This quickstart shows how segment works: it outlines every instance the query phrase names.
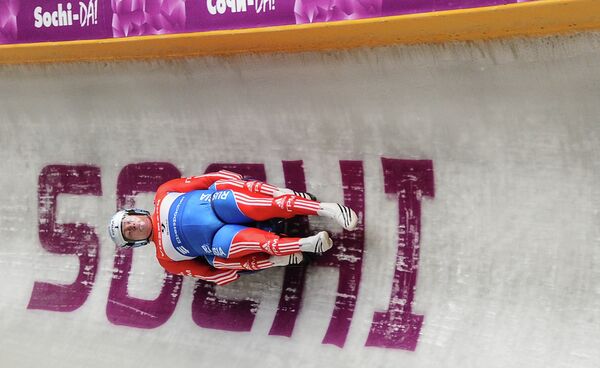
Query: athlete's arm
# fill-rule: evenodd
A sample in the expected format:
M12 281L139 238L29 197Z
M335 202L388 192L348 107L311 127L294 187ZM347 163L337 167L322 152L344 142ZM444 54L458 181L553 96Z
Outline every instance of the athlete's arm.
M216 269L211 267L202 259L195 259L183 261L175 261L159 258L159 262L164 269L173 274L185 276L190 276L221 285L225 285L238 279L239 277L236 270L224 269Z

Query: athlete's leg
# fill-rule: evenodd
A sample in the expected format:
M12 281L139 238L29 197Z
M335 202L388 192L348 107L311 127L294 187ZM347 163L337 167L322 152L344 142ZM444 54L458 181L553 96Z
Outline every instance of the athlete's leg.
M287 255L281 256L271 255L264 253L254 253L238 258L226 258L211 256L205 256L209 264L216 268L223 269L245 270L254 271L274 267L292 265L302 263L303 257L301 251Z
M303 251L319 253L326 251L332 247L332 242L325 230L311 237L301 238L281 237L276 234L254 228L237 225L228 224L218 230L213 239L212 247L213 255L218 257L235 259L256 253L264 253L277 256L284 256Z
M286 255L298 252L300 251L299 238L283 238L273 233L258 229L239 225L228 224L218 230L213 239L212 249L214 255L226 258L239 258L254 253L265 253L273 255Z
M315 196L309 193L303 192L299 192L286 188L281 188L264 182L253 180L249 180L223 179L215 182L211 187L213 189L217 191L230 189L236 191L246 191L246 192L263 194L270 197L276 197L287 194L295 195L305 199L316 200Z
M249 223L253 221L262 221L273 218L289 218L299 215L315 215L328 217L337 221L344 229L351 230L356 228L358 221L358 217L354 211L346 206L335 203L323 203L289 194L272 197L264 194L251 192L243 188L216 191L213 195L212 200L213 211L226 223Z
M309 200L293 195L284 195L274 198L262 194L245 191L223 190L214 193L212 199L212 205L215 212L225 223L248 223L254 221L262 221L273 218L289 218L299 215L317 215L320 208L320 202Z

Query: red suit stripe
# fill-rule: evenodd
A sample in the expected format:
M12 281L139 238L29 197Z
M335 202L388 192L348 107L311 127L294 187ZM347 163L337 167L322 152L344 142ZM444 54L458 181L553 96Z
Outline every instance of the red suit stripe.
M263 253L256 254L252 254L241 257L235 258L227 258L215 257L213 261L213 266L218 269L245 270L259 270L269 268L274 265L269 259L270 255Z
M304 199L294 195L285 195L274 198L270 198L260 194L250 193L233 192L239 208L242 213L253 220L261 221L273 218L290 218L299 215L316 215L320 207L319 202Z
M255 228L247 228L237 233L234 237L230 246L229 251L228 258L239 258L254 253L264 253L274 255L286 255L298 252L300 251L299 238L282 238L275 234Z
M263 182L257 181L248 181L232 179L233 180L226 179L216 181L215 186L217 190L225 190L229 189L236 190L242 189L248 192L254 193L258 193L266 195L272 197L275 192L278 188L277 187Z

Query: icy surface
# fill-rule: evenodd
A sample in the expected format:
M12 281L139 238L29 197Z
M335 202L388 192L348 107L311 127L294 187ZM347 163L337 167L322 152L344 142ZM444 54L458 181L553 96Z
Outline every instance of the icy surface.
M0 237L0 366L5 367L252 367L256 366L317 367L600 367L600 35L587 34L531 40L403 47L324 54L268 55L166 62L3 67L0 71ZM173 174L198 175L215 163L256 163L271 183L282 185L291 180L314 193L328 201L354 200L363 209L364 238L350 238L324 219L311 220L311 228L331 228L343 244L327 261L340 267L309 266L291 337L269 334L279 309L284 270L268 270L214 291L196 288L193 280L166 279L149 246L131 255L116 254L104 228L119 199L148 207L153 196L127 187ZM423 318L414 350L367 344L375 317L390 308L401 321L404 308ZM198 307L210 301L224 301L216 310L237 299L249 304L250 331L232 331L222 328L227 322L200 313ZM400 160L420 163L412 178L399 179ZM347 333L328 329L336 309L344 318L332 322L349 326ZM158 299L166 301L150 316L141 302ZM347 291L338 292L338 274L355 276L347 279ZM131 262L126 284L120 270ZM404 284L393 283L401 275L411 275ZM157 326L143 328L141 321L156 321ZM392 337L404 331L379 331ZM392 296L393 287L407 293ZM292 287L285 296L298 297Z

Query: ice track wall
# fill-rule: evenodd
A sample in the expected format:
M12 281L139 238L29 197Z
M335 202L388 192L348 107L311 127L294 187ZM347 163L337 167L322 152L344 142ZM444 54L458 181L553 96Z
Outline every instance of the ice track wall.
M600 362L600 303L599 189L600 39L596 33L568 37L483 43L404 47L325 54L270 55L154 63L63 65L0 68L0 237L0 364L4 367L207 366L384 367L597 367ZM164 273L155 261L152 247L117 253L106 234L106 221L118 205L151 206L152 192L159 183L172 177L193 175L219 168L231 168L270 182L312 192L324 200L346 202L361 214L361 227L351 234L320 218L297 224L313 230L327 228L335 234L336 248L307 268L263 271L222 288Z

